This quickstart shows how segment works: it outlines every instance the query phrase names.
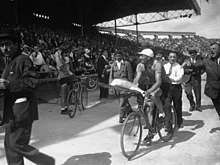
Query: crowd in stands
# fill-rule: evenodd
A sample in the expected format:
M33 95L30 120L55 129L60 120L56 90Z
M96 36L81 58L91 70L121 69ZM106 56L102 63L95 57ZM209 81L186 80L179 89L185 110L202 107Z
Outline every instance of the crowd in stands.
M124 39L117 39L117 42L115 42L116 38L110 35L98 33L98 32L93 30L91 34L86 34L83 38L78 31L69 32L58 30L53 30L49 28L35 25L21 25L16 27L17 31L21 32L22 42L23 54L30 56L38 72L49 72L53 71L54 73L49 75L55 78L56 74L56 62L55 57L57 53L67 54L70 58L72 62L72 68L74 71L91 70L96 70L96 62L102 50L105 49L109 52L109 61L111 61L111 55L116 51L114 50L120 51L127 55L133 54L138 51L137 48L137 44Z
M154 49L162 49L166 51L174 51L178 53L179 54L188 56L187 55L190 49L196 49L198 53L204 57L207 57L209 53L209 48L210 44L216 42L220 42L220 39L206 39L205 37L195 36L190 36L192 37L174 38L167 38L149 39L145 39L145 45Z
M55 58L57 53L65 54L69 56L72 63L71 70L81 73L88 70L96 70L96 66L97 60L101 53L104 49L108 51L109 56L108 60L111 61L113 60L113 56L117 51L123 54L125 58L134 62L137 60L134 55L143 48L141 44L137 44L136 42L125 39L108 34L102 34L95 30L94 29L87 33L82 37L80 31L74 30L70 32L59 30L54 30L54 29L38 25L20 25L15 27L16 30L20 32L22 39L22 44L23 54L30 56L38 72L42 73L45 72L49 74L42 74L43 77L47 76L52 77L57 77L57 66ZM162 50L165 60L170 50L175 52L180 55L179 62L183 61L184 55L187 55L189 49L194 48L204 57L208 55L208 48L211 42L217 41L214 39L207 39L203 37L195 36L193 37L178 38L168 39L158 39L146 40L145 47L148 47L155 51Z

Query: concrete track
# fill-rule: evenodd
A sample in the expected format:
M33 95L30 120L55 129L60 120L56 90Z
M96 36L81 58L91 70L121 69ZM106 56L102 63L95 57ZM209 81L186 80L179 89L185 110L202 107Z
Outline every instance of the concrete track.
M118 100L112 99L99 101L98 98L99 94L99 90L97 90L89 93L89 102L90 108L84 111L77 111L76 116L72 119L67 116L60 115L60 105L56 103L58 102L53 100L48 103L43 103L39 104L40 120L35 122L33 129L31 144L36 147L42 152L48 154L56 159L56 165L138 165L142 164L157 165L220 165L220 121L210 99L203 94L202 97L202 112L195 111L193 112L188 112L189 104L183 91L183 109L184 127L178 130L173 138L170 142L164 143L159 140L157 136L154 139L153 144L149 147L141 145L139 154L133 159L129 161L122 155L120 147L120 133L122 125L118 123L118 108L119 104ZM4 134L3 128L0 128L0 165L6 165L3 142ZM32 163L25 159L26 165L32 165ZM131 99L132 105L135 105L135 99ZM204 86L204 80L201 85Z

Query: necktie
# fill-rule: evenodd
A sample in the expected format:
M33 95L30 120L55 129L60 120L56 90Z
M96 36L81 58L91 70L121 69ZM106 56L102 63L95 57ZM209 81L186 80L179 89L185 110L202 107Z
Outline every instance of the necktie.
M171 64L168 74L170 75L172 72L173 65Z

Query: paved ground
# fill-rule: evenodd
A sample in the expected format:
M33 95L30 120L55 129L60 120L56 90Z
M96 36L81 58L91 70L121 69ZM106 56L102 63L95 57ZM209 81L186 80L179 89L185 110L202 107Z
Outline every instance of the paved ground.
M139 155L134 159L129 161L122 155L119 142L120 136L121 124L118 124L118 100L103 100L102 102L98 101L98 90L89 93L91 107L85 111L81 112L78 111L75 118L71 119L67 116L60 116L60 107L54 100L49 103L43 103L39 104L40 120L34 124L31 144L40 149L40 151L49 155L56 159L56 165L138 165L142 164L157 165L220 165L220 122L215 111L210 99L203 95L202 100L202 112L197 111L190 113L188 111L189 105L183 92L183 107L184 127L178 131L172 141L165 143L157 140L156 136L151 147L141 146ZM2 127L0 130L0 165L6 165L3 142L4 134ZM32 165L32 163L25 159L26 165ZM135 100L131 100L132 104L134 104Z

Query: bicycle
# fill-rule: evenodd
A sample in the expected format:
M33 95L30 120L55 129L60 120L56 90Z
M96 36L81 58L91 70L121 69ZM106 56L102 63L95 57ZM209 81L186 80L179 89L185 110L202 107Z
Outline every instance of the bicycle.
M85 74L87 78L86 79L85 83L88 91L92 91L96 90L98 85L96 84L98 84L98 80L97 76L96 71L95 69L89 69L85 71L75 71L74 73L77 75Z
M73 80L72 81L71 87L67 97L67 108L69 112L69 117L72 118L75 116L77 109L79 109L81 111L85 110L87 105L88 105L88 92L86 86L86 81L87 77L85 75L84 77L80 77Z
M138 150L141 144L143 129L143 121L146 125L145 127L149 130L147 131L152 131L154 135L157 133L162 141L167 142L173 138L175 129L177 125L177 121L176 112L173 106L171 104L169 108L170 112L165 112L167 116L171 116L169 117L159 118L159 114L158 110L156 106L154 106L153 122L152 126L149 122L146 113L147 108L150 108L149 104L152 100L149 96L149 98L145 98L143 106L139 107L135 110L132 111L126 118L124 122L122 127L121 132L120 144L123 155L129 160L138 154ZM127 95L128 98L132 96L137 96L137 94L135 93L131 93ZM148 144L151 144L151 140L150 143Z

